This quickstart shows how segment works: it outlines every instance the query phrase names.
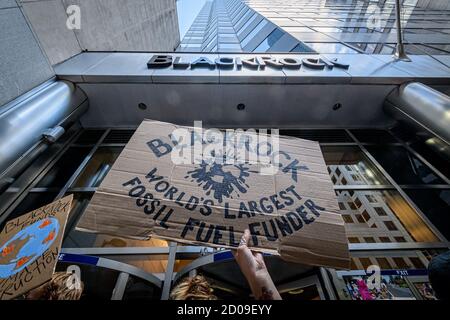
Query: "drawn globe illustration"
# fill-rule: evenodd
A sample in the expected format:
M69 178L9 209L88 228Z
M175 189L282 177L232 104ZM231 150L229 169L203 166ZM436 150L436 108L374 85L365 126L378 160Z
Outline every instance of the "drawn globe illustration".
M28 266L46 251L56 239L60 227L57 218L50 217L43 220L40 220L26 227L11 237L6 243L0 244L0 278L7 278L21 271Z

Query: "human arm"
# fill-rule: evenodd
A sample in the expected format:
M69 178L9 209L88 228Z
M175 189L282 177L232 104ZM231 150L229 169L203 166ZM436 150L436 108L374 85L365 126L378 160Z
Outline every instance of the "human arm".
M255 299L260 300L281 300L281 297L272 280L268 271L261 253L252 251L248 248L248 244L250 237L250 231L246 229L238 247L234 254L236 260L240 268L248 282Z

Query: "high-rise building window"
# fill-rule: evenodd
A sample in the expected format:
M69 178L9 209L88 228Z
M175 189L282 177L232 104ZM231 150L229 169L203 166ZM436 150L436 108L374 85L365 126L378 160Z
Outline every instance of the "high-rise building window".
M242 48L245 48L249 43L268 23L268 21L266 20L262 20L242 41L241 44Z
M283 35L283 32L279 29L277 28L269 34L269 36L260 43L253 51L254 52L265 52L269 50Z

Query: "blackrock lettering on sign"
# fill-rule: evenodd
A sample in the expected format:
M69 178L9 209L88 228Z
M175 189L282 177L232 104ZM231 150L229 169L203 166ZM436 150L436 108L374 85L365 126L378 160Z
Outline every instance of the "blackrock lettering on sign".
M242 148L250 154L257 153L277 159L272 165L272 170L267 171L267 163L248 161L212 161L208 154L197 157L198 145L204 153L212 142L202 134L196 134L196 129L157 121L145 120L139 127L96 192L77 227L82 230L143 239L148 239L152 236L180 242L218 247L236 248L246 227L252 234L250 245L256 250L278 255L287 260L308 264L341 268L348 268L349 256L343 221L340 214L333 189L318 142L288 137L277 137L277 147L267 145L263 150L258 143L251 143L244 133L244 142L235 140L233 145L236 155ZM194 145L191 161L178 161L174 154L180 152L180 140L173 134L181 129L187 131L192 139L183 142L185 149Z
M150 69L165 68L172 67L175 69L190 69L201 68L216 69L232 69L236 67L239 70L244 67L249 69L260 70L264 70L266 66L278 69L299 69L302 67L318 70L331 69L336 68L345 70L349 69L349 65L341 62L336 58L331 60L322 56L312 57L305 57L301 58L293 56L277 58L265 55L259 55L247 58L235 57L219 57L212 59L208 57L199 56L190 61L181 56L163 55L153 55L146 65Z

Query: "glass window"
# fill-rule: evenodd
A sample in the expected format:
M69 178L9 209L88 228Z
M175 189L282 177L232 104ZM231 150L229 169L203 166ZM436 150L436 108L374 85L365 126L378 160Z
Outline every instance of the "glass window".
M286 26L282 27L282 29L289 33L298 32L315 32L314 30L305 26Z
M81 279L83 283L84 287L82 296L80 300L110 300L119 274L119 271L111 269L99 267L91 265L77 264L81 270ZM56 271L61 272L66 271L70 264L62 262L59 262L56 267Z
M382 174L358 147L336 146L322 146L321 148L328 168L330 176L337 185L380 185L389 184Z
M18 217L36 209L37 209L50 203L55 199L58 194L55 192L29 192L21 202L12 212L8 217L7 221ZM3 230L3 223L0 227Z
M279 131L280 135L284 135L296 137L306 139L317 141L322 143L345 142L353 142L352 138L349 136L345 130L334 129L326 130L319 130L297 129L282 129Z
M392 268L390 264L386 258L376 258L376 260L381 269L390 269Z
M439 45L434 45L433 43L433 46L427 45L411 44L407 44L406 43L405 48L407 54L424 55L446 55L450 52L446 50L445 51L446 45L442 46L444 47L439 47Z
M428 260L432 258L426 256L425 252L418 251L414 250L415 251L404 251L400 254L394 257L387 257L380 253L373 252L370 256L364 258L369 259L375 263L371 264L378 264L383 270L398 269L424 269L428 263ZM352 269L359 269L355 266L363 265L362 264L359 257L355 257L351 259L353 260ZM432 253L433 256L440 253L438 252L440 251Z
M386 237L392 240L396 237L401 237L407 242L435 242L439 240L429 227L417 213L401 196L397 191L391 190L353 190L352 192L348 191L336 191L339 202L354 203L358 198L362 204L360 208L350 206L344 210L339 211L344 215L350 215L354 221L360 222L355 224L354 223L346 224L346 232L348 237L358 237L363 234L366 237L373 237L375 238ZM367 201L366 194L378 199L376 205ZM376 208L382 207L386 215L379 215Z
M270 33L268 37L261 42L253 51L254 52L265 52L271 48L283 35L284 33L280 29L276 29Z
M405 259L398 257L394 257L393 259L399 269L408 269L411 267L406 263Z
M398 230L394 223L391 221L384 221L384 223L388 229L388 230L393 231Z
M342 217L345 223L353 223L353 220L351 216L349 215L342 215Z
M307 44L300 42L302 43L297 44L291 51L292 52L313 53L315 53L315 51L306 45Z
M84 130L82 134L79 136L75 142L77 144L93 144L97 143L97 142L105 131L106 130Z
M85 158L91 149L90 147L71 147L66 151L51 169L37 185L37 187L63 187L73 174L78 168L81 163Z
M316 51L320 53L358 53L357 51L340 43L306 43L307 45Z
M406 193L433 224L447 239L450 239L450 190L430 189L404 189Z
M244 25L238 29L237 36L239 37L246 28L258 17L258 14L254 13L250 19L248 19Z
M196 44L192 43L188 43L190 44L180 44L180 47L184 49L197 49L201 48L201 43Z
M359 239L356 237L348 237L348 242L351 243L360 243Z
M336 33L339 32L343 32L343 30L339 28L335 27L314 27L312 28L319 32L323 32L327 33L328 32L332 32Z
M218 30L219 33L222 34L234 34L235 32L233 28L234 27L219 27Z
M149 282L131 275L130 275L128 280L126 286L122 300L126 301L133 300L160 300L161 296L161 289Z
M418 153L424 158L433 166L448 178L450 178L450 166L448 160L441 154L433 150L430 146L434 140L431 139L424 142L418 140L410 145L412 149Z
M74 184L75 187L98 187L106 175L109 171L122 150L122 147L99 147L96 151L92 158L91 158L81 174Z
M252 15L253 13L250 9L249 11L242 15L237 22L233 23L233 25L238 25L244 21L246 19L250 18Z
M393 179L399 184L444 184L443 180L434 174L424 163L414 156L403 147L384 145L380 146L376 145L377 146L366 146L367 149L375 158Z
M374 207L375 212L380 216L387 216L387 214L385 210L381 207Z
M394 143L398 142L390 133L385 130L367 129L359 129L355 130L350 130L353 135L361 142L366 143Z
M66 234L69 234L72 229L73 229L84 211L87 207L94 193L95 192L77 192L73 193L68 191L64 196L71 194L74 196L72 203L71 209L69 214L68 219L67 225L65 231Z
M244 48L268 23L267 20L263 19L242 41L241 44L242 48Z
M214 36L208 43L205 47L206 48L207 48L213 45L214 42L217 42L217 36Z
M220 43L219 46L219 50L222 51L232 51L236 52L237 51L241 51L241 48L239 44L231 43Z

